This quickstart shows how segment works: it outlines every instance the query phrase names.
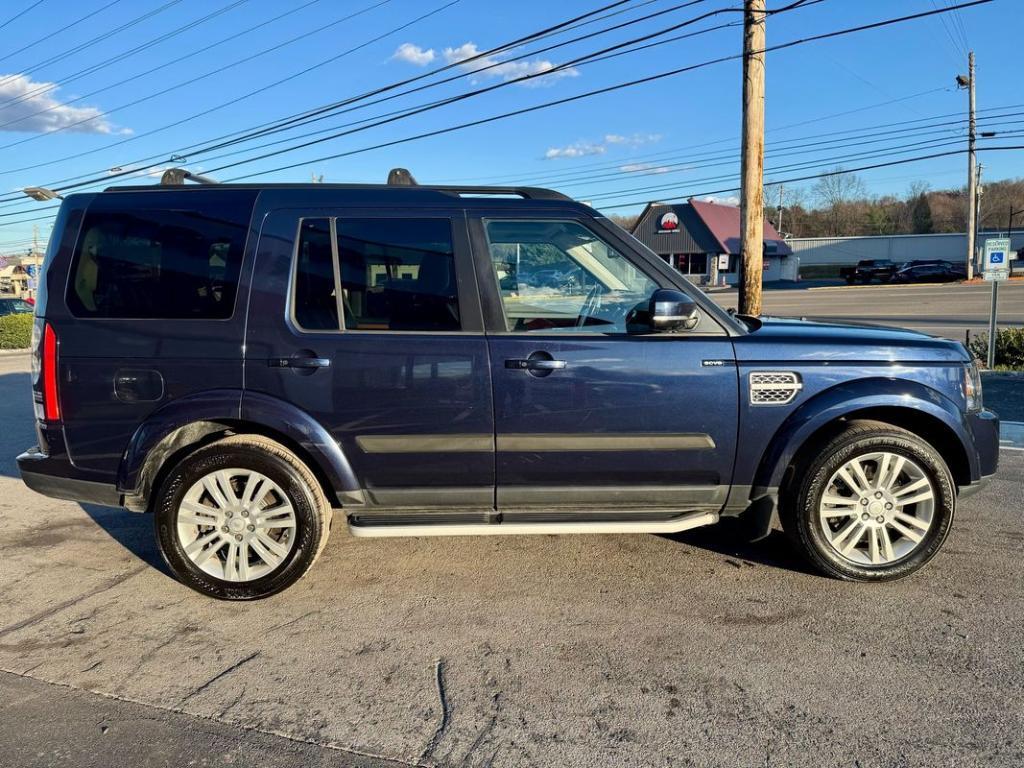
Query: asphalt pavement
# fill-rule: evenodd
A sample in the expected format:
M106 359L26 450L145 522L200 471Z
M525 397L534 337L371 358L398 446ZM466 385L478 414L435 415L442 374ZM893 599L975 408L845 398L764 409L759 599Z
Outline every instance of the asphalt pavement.
M825 318L840 322L868 323L909 328L963 342L968 331L973 335L988 330L991 301L990 284L896 285L844 286L827 284L820 281L807 281L795 286L768 287L762 296L765 314L794 317ZM1002 326L1024 326L1024 280L1003 283L999 290L999 321ZM738 299L735 289L708 294L723 307L737 307Z

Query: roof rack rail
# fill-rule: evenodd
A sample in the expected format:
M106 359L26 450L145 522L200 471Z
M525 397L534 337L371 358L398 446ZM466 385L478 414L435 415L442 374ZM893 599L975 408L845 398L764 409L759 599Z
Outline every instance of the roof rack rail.
M550 189L535 187L519 187L471 186L451 185L429 186L428 188L460 196L483 197L493 196L498 197L509 197L514 196L534 200L562 200L571 201L572 198L564 194Z
M183 186L186 180L194 181L195 183L207 185L220 183L214 179L191 172L185 169L179 168L169 168L161 175L160 184L163 186Z

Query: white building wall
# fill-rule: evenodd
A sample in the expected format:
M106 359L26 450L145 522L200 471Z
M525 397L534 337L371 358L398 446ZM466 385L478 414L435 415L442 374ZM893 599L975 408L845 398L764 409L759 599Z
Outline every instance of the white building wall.
M787 241L800 260L801 266L818 265L854 265L862 259L888 259L898 262L929 259L960 261L966 256L966 236L963 232L951 234L816 238L797 238ZM1024 231L1015 231L1012 237L1012 250L1024 249ZM979 247L986 237L996 237L1002 234L993 232L979 233Z

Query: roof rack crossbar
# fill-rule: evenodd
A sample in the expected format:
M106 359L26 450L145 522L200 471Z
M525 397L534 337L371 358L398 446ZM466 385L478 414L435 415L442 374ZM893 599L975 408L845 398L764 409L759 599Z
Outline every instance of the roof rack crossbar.
M208 185L213 184L218 184L219 182L209 177L194 173L182 168L169 168L161 175L160 184L163 186L183 186L186 180L190 180L198 184Z
M525 199L546 200L572 200L568 196L556 191L537 187L518 187L472 186L450 185L424 185L424 187L451 194L458 195L491 196L517 196Z

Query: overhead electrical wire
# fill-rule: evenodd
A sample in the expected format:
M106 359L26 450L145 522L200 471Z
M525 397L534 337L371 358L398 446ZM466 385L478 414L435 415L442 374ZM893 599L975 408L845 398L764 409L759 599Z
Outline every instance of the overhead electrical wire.
M201 17L129 49L118 53L102 61L78 71L57 81L41 84L38 88L21 93L16 97L0 103L0 108L26 102L101 70L113 64L120 64L130 57L202 25L250 1L251 0L233 0L227 4ZM93 92L84 96L80 96L68 102L60 103L1 124L0 129L37 115L70 105L85 98Z
M21 11L8 18L8 19L0 23L0 29L2 29L23 16L41 4L45 0L36 0L36 1Z
M107 4L102 6L55 30L49 31L45 35L26 44L20 48L6 54L0 57L0 63L18 54L30 49L43 42L51 41L55 37L65 31L101 13L114 5L123 1L121 0L111 0Z
M353 101L388 90L479 59L499 53L533 39L541 39L561 31L591 23L598 20L623 13L631 9L619 10L590 20L580 21L588 17L625 4L631 0L617 0L612 3L537 32L448 65L351 98ZM200 112L158 128L123 139L110 145L33 165L1 172L0 175L38 168L76 159L134 141L222 109L239 101L270 89L332 61L354 50L350 49L292 75ZM253 128L239 130L171 152L172 163L174 157L211 141L221 141L257 129L265 128L283 120L289 120L308 113L311 109L290 116L258 125ZM159 158L160 162L145 167L154 167L167 161L168 153L162 153L141 159L119 164L134 166ZM384 35L396 32L442 10L444 7L415 18ZM46 186L52 186L71 180L81 179L102 172L97 170L91 174L85 174L52 182ZM383 36L364 42L360 47L365 47ZM650 4L653 0L647 0L638 7ZM703 2L706 0L691 0L691 2Z
M269 172L284 170L312 162L318 162L409 142L503 119L514 115L532 112L653 81L723 61L733 60L739 56L733 55L672 70L537 105L513 112L489 117L374 145L264 171ZM765 51L779 50L798 45L922 18L955 9L985 4L992 0L974 0L942 11L928 11L816 35L765 48ZM210 172L253 162L300 149L311 144L307 143L223 166ZM230 180L246 178L251 174ZM468 98L467 94L456 99ZM318 143L325 139L320 139L313 143Z

